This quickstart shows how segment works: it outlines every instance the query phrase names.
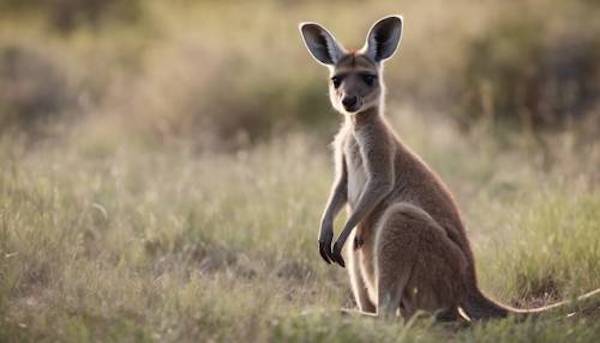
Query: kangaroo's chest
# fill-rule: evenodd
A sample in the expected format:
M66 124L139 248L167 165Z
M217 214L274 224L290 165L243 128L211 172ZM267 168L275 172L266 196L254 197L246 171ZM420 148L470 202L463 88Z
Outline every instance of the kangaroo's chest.
M367 180L367 175L364 161L360 151L360 146L354 137L349 136L344 146L344 153L347 170L347 186L348 202L351 208L355 208L355 207L364 188Z

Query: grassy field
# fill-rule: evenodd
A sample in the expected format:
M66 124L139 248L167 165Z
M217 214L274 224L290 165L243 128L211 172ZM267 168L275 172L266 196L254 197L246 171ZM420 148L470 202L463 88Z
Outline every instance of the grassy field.
M576 66L587 66L598 41L583 34L600 28L589 20L600 10L593 2L525 1L518 5L456 1L456 8L445 10L441 2L368 2L328 15L342 3L263 1L258 5L176 2L174 9L159 1L106 1L128 7L107 7L101 15L63 16L28 10L33 1L6 3L0 29L0 342L28 341L293 342L597 342L600 338L600 299L522 323L509 319L474 324L466 328L434 323L426 316L407 323L341 316L337 309L354 306L345 270L322 262L316 244L319 219L329 191L333 168L328 144L340 118L328 107L324 72L305 53L295 26L301 20L323 21L345 41L360 42L371 21L387 13L403 13L407 19L407 35L401 51L386 69L390 88L388 115L400 137L438 171L455 194L468 225L483 290L497 299L517 307L533 307L572 297L600 286L600 111L594 96L596 61L581 80L573 78L572 100L553 103L552 82L540 87L540 97L554 110L542 110L509 91L532 80L552 80L551 62L535 78L537 58L514 52L543 36L539 55L553 61L552 46L567 36L582 37L574 47L585 46ZM500 57L489 63L491 71L465 62L485 57L471 55L475 51ZM536 14L549 18L538 31L529 26ZM506 29L516 22L521 30L516 43ZM484 89L474 98L469 89Z
M471 342L596 341L600 334L598 309L569 319L557 315L535 322L515 323L508 320L496 321L456 332L422 319L407 327L397 323L380 323L367 319L341 317L334 310L353 304L344 270L324 264L317 254L316 241L320 212L327 195L331 171L327 146L300 134L229 154L195 153L186 146L150 149L127 144L109 152L78 143L76 134L62 142L24 151L5 141L0 154L4 165L0 175L1 221L1 340L39 340L82 341L86 340L231 341L437 341L446 336ZM600 286L600 194L597 165L600 160L600 145L569 147L570 136L557 137L566 148L555 155L557 167L546 169L537 162L539 152L522 148L503 153L491 142L481 144L482 137L464 137L443 123L432 125L414 112L395 110L396 126L403 137L448 180L466 214L484 289L499 299L518 306L532 306L572 296Z

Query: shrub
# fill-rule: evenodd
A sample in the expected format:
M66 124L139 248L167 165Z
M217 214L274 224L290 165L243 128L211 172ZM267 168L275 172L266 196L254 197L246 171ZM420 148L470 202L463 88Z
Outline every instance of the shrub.
M485 117L493 121L528 129L559 128L589 111L598 99L600 88L600 40L597 35L585 34L585 32L567 32L552 34L545 25L544 20L528 15L510 17L491 27L468 46L465 76L466 96L462 107L468 119L478 119Z
M142 1L138 0L7 0L2 4L0 4L0 10L22 13L25 12L40 14L55 28L62 32L69 32L81 25L94 27L98 27L103 23L111 20L125 22L129 22L136 21L141 18L143 10Z
M70 87L64 68L49 54L40 52L34 49L23 45L8 44L0 47L0 104L0 130L6 130L11 128L26 129L33 129L37 126L61 115L70 107L74 105L75 99Z

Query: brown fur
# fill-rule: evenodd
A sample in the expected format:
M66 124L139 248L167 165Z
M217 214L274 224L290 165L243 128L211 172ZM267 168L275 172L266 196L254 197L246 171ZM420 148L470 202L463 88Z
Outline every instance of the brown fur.
M460 245L468 245L467 241L459 244L452 240L446 230L429 213L437 214L443 223L449 220L439 215L451 214L453 220L460 220L454 209L452 199L429 169L397 139L385 121L376 110L370 110L346 121L335 141L335 152L342 155L335 160L345 162L345 166L338 166L338 170L346 170L347 175L341 178L348 180L348 204L351 212L356 207L368 176L364 166L368 164L375 170L381 167L395 172L392 188L380 202L358 225L355 235L361 243L359 249L352 249L350 244L345 250L346 259L350 262L349 271L355 297L360 309L367 312L377 312L382 315L393 315L402 306L401 314L409 318L416 310L439 311L455 311L463 300L466 292L463 280L466 276L468 263ZM361 147L361 143L371 145L367 147ZM368 156L370 161L365 161L364 156Z
M355 299L360 311L386 317L394 316L398 310L404 318L410 317L418 310L437 312L445 319L459 319L459 306L474 320L513 314L538 312L561 305L565 302L533 310L518 310L496 303L484 295L478 287L473 255L458 208L450 192L438 176L414 153L399 140L383 116L384 85L381 77L383 60L390 58L400 38L398 31L402 25L401 17L387 17L375 24L370 30L365 47L357 52L347 52L329 32L316 24L303 24L301 30L307 47L319 62L328 66L332 77L344 76L338 85L330 83L330 97L333 107L344 115L344 122L333 143L336 169L334 184L323 216L319 239L321 256L328 262L335 262L343 266L348 260L348 270ZM345 204L349 207L349 218L332 249L333 220ZM359 108L349 112L343 103L345 97L354 97L358 99ZM377 75L377 81L370 85L361 77L366 73ZM579 298L585 298L600 292L596 290ZM355 244L347 244L341 257L342 249L348 239Z

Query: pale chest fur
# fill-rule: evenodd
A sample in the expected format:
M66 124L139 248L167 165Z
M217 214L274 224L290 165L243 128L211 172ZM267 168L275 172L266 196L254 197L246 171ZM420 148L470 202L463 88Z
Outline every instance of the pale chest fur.
M348 175L348 201L351 208L354 208L357 203L365 185L367 180L367 175L362 157L360 153L360 147L354 137L350 136L344 148L344 153Z
M367 175L363 159L361 153L359 143L352 131L348 129L340 131L340 140L337 145L338 153L343 156L343 161L339 161L346 164L343 166L347 173L347 187L348 203L351 209L355 207L363 190L367 180Z

